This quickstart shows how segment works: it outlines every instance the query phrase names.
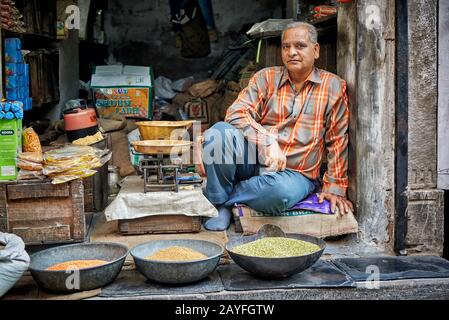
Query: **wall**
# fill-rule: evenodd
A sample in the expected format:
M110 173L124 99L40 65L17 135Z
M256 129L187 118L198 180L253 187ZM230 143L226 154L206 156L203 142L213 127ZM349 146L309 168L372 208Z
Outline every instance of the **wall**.
M157 75L163 75L173 79L177 79L210 70L219 59L225 49L232 42L228 32L240 30L243 24L254 23L270 18L282 18L281 1L259 0L246 1L232 0L225 1L213 0L212 3L214 10L217 29L221 35L219 42L212 45L212 52L209 57L198 59L185 59L181 57L180 50L175 45L175 37L170 20L170 11L168 0L156 0L148 1L142 0L132 1L132 6L129 5L130 1L122 0L109 0L109 9L106 13L105 29L110 46L110 51L117 60L125 64L142 65L149 65L153 66Z
M440 1L439 8L440 13L439 24L439 66L440 70L439 75L439 96L438 119L439 119L438 130L439 143L438 150L439 159L438 170L439 174L438 181L438 187L442 189L449 190L449 144L447 143L449 128L449 54L449 1Z
M350 128L350 155L349 174L350 180L349 197L356 207L360 230L357 241L365 246L364 250L371 248L392 253L394 244L393 234L394 224L395 152L394 147L395 129L395 44L394 40L395 26L395 0L384 1L372 0L342 5L338 20L337 64L338 74L347 81L351 115ZM373 12L373 5L377 10Z
M437 189L437 156L438 92L438 45L437 41L438 33L438 0L430 0L425 2L414 0L408 2L409 30L409 112L408 120L409 124L408 171L408 199L407 216L408 220L406 242L408 253L432 252L440 255L443 251L444 231L444 195L442 191Z
M60 98L59 104L49 107L49 111L45 117L52 121L59 120L62 111L65 107L65 105L69 100L78 98L79 94L79 68L78 31L74 30L69 32L69 36L68 39L58 42L59 52L59 76Z

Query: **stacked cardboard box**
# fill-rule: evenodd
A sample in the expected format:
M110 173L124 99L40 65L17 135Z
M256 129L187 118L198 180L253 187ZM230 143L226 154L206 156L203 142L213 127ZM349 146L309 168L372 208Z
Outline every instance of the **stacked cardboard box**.
M91 85L94 91L95 101L100 116L105 117L115 114L119 114L123 116L132 118L153 119L153 99L154 101L153 71L151 67L147 67L114 65L112 66L97 66L92 76Z
M17 167L17 159L18 155L22 150L22 120L16 119L11 120L0 120L0 181L12 181L17 179L18 170Z
M30 85L29 65L24 63L23 57L21 51L22 46L20 38L5 38L5 58L6 88L6 98L10 101L18 101L22 103L25 111L32 110L32 100L30 97Z

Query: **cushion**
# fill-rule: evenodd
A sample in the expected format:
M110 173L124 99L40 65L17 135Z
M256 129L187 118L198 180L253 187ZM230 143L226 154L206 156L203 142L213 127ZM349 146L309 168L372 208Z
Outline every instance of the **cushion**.
M276 216L260 213L245 206L236 206L233 210L233 212L237 227L237 231L243 232L244 235L255 235L264 224L272 224L277 225L282 228L285 233L292 233L308 235L323 238L337 237L342 235L357 234L359 230L357 221L353 213L348 214L344 216L338 215L329 215L319 214L308 211L295 211L289 212Z

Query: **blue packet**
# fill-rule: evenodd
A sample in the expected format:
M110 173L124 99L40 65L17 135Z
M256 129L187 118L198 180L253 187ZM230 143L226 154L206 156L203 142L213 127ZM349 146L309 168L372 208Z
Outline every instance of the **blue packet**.
M6 99L11 100L16 100L20 99L20 92L19 88L15 88L13 89L7 89L6 92Z
M27 111L32 110L33 106L33 100L31 97L27 99L26 107L27 108L23 110Z
M21 52L21 40L18 38L6 38L5 41L5 62L8 63L21 63L23 62L23 58Z
M19 67L19 64L11 63L5 63L5 72L6 76L9 76L20 75Z
M29 87L30 86L25 86L23 87L22 88L22 97L20 98L24 99L28 98L30 94Z
M15 117L14 113L10 112L6 112L5 117L6 120L13 120Z
M23 103L19 101L15 101L11 103L11 110L13 113L22 112L23 110Z
M27 83L29 83L30 76L29 71L29 64L22 64L22 73Z
M15 112L14 115L16 119L23 120L24 116L24 115L23 111L17 111L19 112Z
M3 108L2 108L5 113L8 112L12 111L11 110L11 104L10 102L7 102L3 103Z
M7 76L6 79L6 89L12 89L22 87L24 82L23 76Z
M0 111L0 120L3 120L4 119L6 114L5 113L4 111Z

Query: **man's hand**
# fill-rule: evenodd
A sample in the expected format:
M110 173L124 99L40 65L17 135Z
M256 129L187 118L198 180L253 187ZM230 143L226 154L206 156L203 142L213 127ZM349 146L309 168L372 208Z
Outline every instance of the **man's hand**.
M323 203L324 200L328 200L331 204L331 209L333 213L336 213L338 207L339 214L342 215L346 215L350 213L348 212L354 212L354 208L352 203L350 201L343 197L328 193L321 193L319 199L319 203Z
M286 156L280 148L278 143L274 142L273 144L269 146L266 150L266 160L265 164L269 169L272 172L282 172L286 170L287 163L287 159Z

